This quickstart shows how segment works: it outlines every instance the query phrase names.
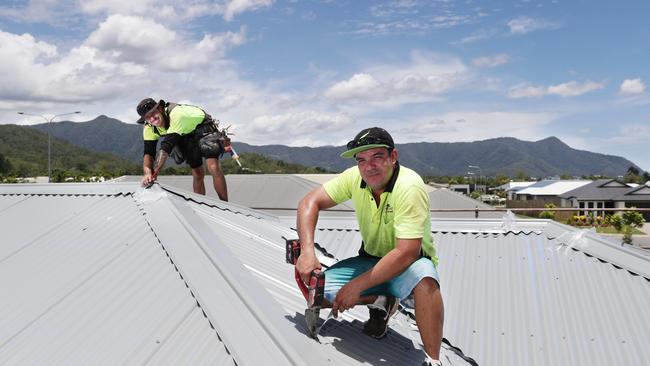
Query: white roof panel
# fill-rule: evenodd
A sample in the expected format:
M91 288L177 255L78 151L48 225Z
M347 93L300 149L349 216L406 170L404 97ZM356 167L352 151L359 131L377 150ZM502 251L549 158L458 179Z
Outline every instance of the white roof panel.
M552 180L543 180L518 191L517 194L522 195L551 195L556 196L591 183L589 180L562 180L558 181Z

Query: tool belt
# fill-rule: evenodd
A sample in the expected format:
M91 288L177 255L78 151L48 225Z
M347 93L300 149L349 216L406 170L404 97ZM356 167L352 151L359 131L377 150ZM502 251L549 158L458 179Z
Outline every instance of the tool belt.
M219 129L217 123L212 118L212 117L206 114L205 120L196 128L194 133L200 149L203 156L210 157L216 157L220 158L227 149L230 144L230 139L224 131Z

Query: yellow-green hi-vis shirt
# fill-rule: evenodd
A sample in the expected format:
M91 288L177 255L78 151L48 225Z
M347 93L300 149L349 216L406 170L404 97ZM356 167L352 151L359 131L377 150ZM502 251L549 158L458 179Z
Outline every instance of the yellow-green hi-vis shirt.
M158 134L155 133L154 128L150 124L146 123L143 129L143 137L145 141L155 141L167 134L176 133L182 136L190 133L195 130L198 125L205 119L205 113L201 108L190 105L179 104L174 107L169 114L170 122L168 129L157 127Z
M429 199L422 179L414 170L396 165L394 173L385 191L381 194L379 207L375 202L371 190L362 179L357 166L351 167L330 181L324 184L324 188L332 200L338 204L352 199L365 250L368 254L379 257L386 255L389 251L395 248L397 238L408 239L422 238L422 250L425 256L430 257L433 263L437 268L438 260L432 238Z

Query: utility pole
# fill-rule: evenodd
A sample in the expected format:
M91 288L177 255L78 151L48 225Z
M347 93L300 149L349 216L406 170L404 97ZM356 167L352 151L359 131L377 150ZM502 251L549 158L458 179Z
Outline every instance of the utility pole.
M480 184L482 173L480 166L476 165L468 165L468 168L471 169L477 169L479 174L478 177L478 184ZM483 192L486 193L488 192Z
M43 115L27 113L25 112L17 112L18 114L23 115L39 117L44 119L48 124L48 183L52 182L51 181L51 124L54 119L62 116L76 114L80 114L82 111L74 111L76 112L71 112L59 114L55 115L49 119Z

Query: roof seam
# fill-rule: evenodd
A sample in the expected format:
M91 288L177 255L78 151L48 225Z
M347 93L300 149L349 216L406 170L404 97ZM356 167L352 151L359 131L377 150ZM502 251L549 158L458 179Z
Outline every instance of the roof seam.
M167 249L160 239L147 218L146 213L144 209L138 200L133 197L133 194L129 194L133 199L136 205L143 214L144 220L163 250L172 265L192 297L195 301L197 306L201 311L203 316L208 322L208 323L217 336L218 340L223 343L222 344L224 348L228 355L233 356L228 347L223 341L221 336L210 319L209 318L200 302L178 268L176 264L170 255ZM233 357L233 363L237 364Z
M182 198L186 200L186 201L190 201L200 205L203 205L209 207L218 209L225 212L232 212L230 213L241 215L258 219L263 219L263 217L254 215L249 213L245 213L240 211L235 211L229 208L224 208L217 205L209 204L205 202L200 202L192 198L184 196L182 194L166 188L162 186L159 187L166 191Z

